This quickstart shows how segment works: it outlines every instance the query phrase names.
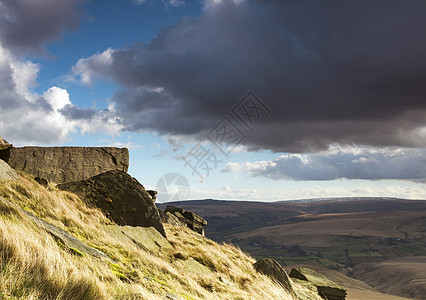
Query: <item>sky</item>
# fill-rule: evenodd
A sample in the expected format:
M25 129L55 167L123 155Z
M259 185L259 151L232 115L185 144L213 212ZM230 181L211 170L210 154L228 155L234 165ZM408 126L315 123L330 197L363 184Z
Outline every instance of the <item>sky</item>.
M213 198L220 199L271 201L310 198L343 197L397 197L411 199L426 199L426 36L425 0L379 0L323 0L192 0L0 0L0 135L16 146L106 146L127 147L130 152L130 173L147 188L160 190L158 201Z

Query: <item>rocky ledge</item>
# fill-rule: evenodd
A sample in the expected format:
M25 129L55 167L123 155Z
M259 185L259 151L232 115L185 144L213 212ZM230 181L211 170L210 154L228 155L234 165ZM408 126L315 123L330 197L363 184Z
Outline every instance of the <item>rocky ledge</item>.
M8 163L13 169L23 171L28 174L45 179L58 184L69 182L84 180L99 174L112 170L118 170L127 172L129 164L129 154L128 149L124 148L104 147L25 147L19 148L0 146L0 158Z

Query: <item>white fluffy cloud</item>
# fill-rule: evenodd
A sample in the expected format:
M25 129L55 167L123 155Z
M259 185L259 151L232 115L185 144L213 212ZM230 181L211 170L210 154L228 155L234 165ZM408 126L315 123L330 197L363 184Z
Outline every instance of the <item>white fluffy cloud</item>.
M78 109L72 103L67 90L56 86L51 87L41 95L33 92L32 88L36 85L36 80L39 69L38 65L30 61L17 58L9 51L0 45L0 130L0 134L15 144L44 144L61 143L73 132L77 130L85 132L103 131L112 134L117 133L121 128L119 121L115 116L113 104L103 111L96 112L89 118L82 120L75 120L67 117L65 110L72 108Z
M420 149L385 148L363 147L354 147L352 146L344 147L333 145L328 151L324 151L316 154L284 154L273 160L238 163L231 162L226 165L223 172L245 173L255 177L265 177L273 179L312 180L331 180L344 178L349 179L366 179L370 180L387 179L396 179L418 181L423 181L426 177L426 149Z
M87 58L79 59L76 65L72 69L73 73L79 80L82 84L86 85L90 85L97 79L102 76L106 76L107 77L111 70L112 62L112 55L115 51L109 47L108 49L100 53L95 54Z
M69 134L78 130L82 132L92 132L101 130L110 134L114 134L121 130L120 120L116 116L113 103L108 108L100 111L93 111L89 109L81 109L73 104L68 91L62 87L52 86L42 93L34 93L34 88L37 84L37 77L40 66L25 57L31 54L46 54L45 44L60 37L64 30L74 28L78 23L80 12L80 6L86 0L65 0L61 1L49 0L25 1L27 0L7 1L0 0L0 134L16 145L27 144L51 144L60 143L68 138ZM76 71L81 73L80 80L86 84L91 84L94 75L76 65ZM112 52L111 48L94 60L96 64L91 67L101 66L107 64ZM84 119L70 118L71 113L78 114L85 113L88 117ZM99 67L96 71L103 72Z

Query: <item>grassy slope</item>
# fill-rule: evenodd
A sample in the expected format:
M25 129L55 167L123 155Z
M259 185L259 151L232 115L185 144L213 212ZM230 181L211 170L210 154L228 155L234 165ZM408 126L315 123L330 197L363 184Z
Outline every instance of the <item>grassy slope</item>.
M167 293L171 293L183 299L293 299L286 291L267 277L256 273L252 266L254 259L233 246L225 244L219 244L183 228L166 225L167 236L173 247L154 253L150 253L126 239L111 235L106 231L104 224L112 224L99 210L87 207L83 201L73 194L60 191L52 186L44 188L27 175L21 174L18 182L0 181L0 195L15 205L9 205L0 201L0 299L164 299ZM19 207L70 233L85 243L105 253L116 262L92 257L67 248L31 221L15 207ZM313 299L318 296L295 285L296 289ZM176 257L189 258L188 260L177 259Z

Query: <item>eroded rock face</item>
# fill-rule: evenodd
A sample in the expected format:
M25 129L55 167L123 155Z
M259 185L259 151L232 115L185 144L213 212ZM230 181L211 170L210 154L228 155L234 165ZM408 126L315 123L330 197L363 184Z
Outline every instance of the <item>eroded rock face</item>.
M126 225L147 227L152 226L165 237L165 233L159 213L151 198L142 185L128 174L122 171L112 170L90 178L86 180L61 184L57 186L59 189L75 193L89 204L99 208L111 219L119 225Z
M118 170L127 172L129 164L129 154L128 149L124 148L104 147L24 147L20 148L11 148L4 150L0 150L0 158L6 161L10 166L16 170L20 170L37 177L44 178L52 182L59 184L69 182L84 180L102 173L112 170Z

